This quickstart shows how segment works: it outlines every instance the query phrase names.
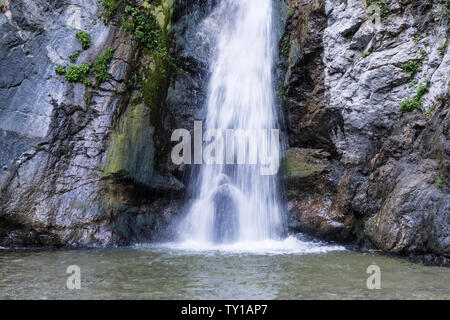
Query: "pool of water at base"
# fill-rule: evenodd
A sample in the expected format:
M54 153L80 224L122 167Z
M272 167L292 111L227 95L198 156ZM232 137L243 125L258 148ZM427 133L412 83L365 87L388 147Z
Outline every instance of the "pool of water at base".
M328 244L307 242L291 238L283 242L273 242L254 244L249 243L227 246L205 246L188 243L143 244L125 248L105 249L43 250L0 250L0 299L257 299L450 299L450 268L426 266L399 258L385 256L375 252L359 252ZM67 288L67 268L72 265L79 265L81 276L81 290L71 290ZM367 267L377 265L381 272L381 289L369 290L366 285L368 276Z

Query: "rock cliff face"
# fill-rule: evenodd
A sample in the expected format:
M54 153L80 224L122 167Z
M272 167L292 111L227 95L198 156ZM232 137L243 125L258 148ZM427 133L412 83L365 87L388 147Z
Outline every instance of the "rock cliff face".
M313 0L289 2L290 14L281 47L286 75L283 92L290 150L287 155L287 186L291 227L333 240L370 242L383 250L401 253L432 253L441 256L450 256L449 166L450 145L448 96L450 68L450 55L447 48L449 33L447 1L399 1ZM381 21L376 28L367 23L370 17L366 11L369 4L381 7Z
M170 134L174 128L192 128L194 119L202 119L210 56L210 43L220 24L212 18L204 19L218 1L201 0L115 1L83 0L2 0L0 4L0 187L0 246L43 245L113 245L151 239L182 209L192 169L170 163ZM450 256L449 133L449 93L450 55L447 48L449 30L448 1L274 0L283 34L280 44L277 91L281 102L288 147L283 169L290 228L331 240L359 242L397 253L432 254L445 258ZM366 22L372 18L366 8L372 4L380 8L381 21L375 28ZM92 44L84 49L77 35L81 30L88 34ZM81 66L88 63L88 71L69 75L70 64ZM102 78L99 61L106 65L108 75ZM114 51L111 59L101 59L109 47Z
M114 6L102 6L102 1L92 0L30 1L26 0L8 1L1 1L0 31L3 36L0 40L0 100L1 160L0 243L4 246L43 245L99 245L124 244L154 237L157 229L166 226L172 215L180 210L180 195L185 187L181 181L182 175L169 165L169 151L170 133L174 127L186 127L184 114L195 114L188 107L197 106L193 99L201 100L204 80L199 68L204 62L184 47L188 40L183 40L211 5L193 1L182 1L175 5L173 1L103 1ZM111 76L100 82L94 63L107 48L113 48L114 54L106 70ZM84 63L94 64L84 80L69 81L69 64L80 66ZM85 50L77 37L79 31L87 32L92 44ZM54 71L59 66L66 68L66 75ZM177 42L172 35L177 33Z

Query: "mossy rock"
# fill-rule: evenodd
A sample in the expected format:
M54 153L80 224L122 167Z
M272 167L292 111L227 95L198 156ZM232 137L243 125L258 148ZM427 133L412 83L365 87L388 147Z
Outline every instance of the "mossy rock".
M330 155L322 150L311 149L291 148L286 152L286 156L283 160L282 169L281 171L283 179L289 180L306 178L323 172L330 162L326 158Z
M104 169L104 176L107 177L115 176L120 177L126 176L136 182L150 186L154 172L154 155L153 134L154 130L150 123L149 109L142 104L129 107L121 117L115 131L111 136L111 142Z

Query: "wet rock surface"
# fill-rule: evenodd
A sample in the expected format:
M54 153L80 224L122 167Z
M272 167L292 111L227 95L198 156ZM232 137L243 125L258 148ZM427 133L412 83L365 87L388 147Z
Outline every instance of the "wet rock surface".
M100 1L21 1L7 1L0 15L0 31L4 36L0 41L0 134L1 160L0 173L1 190L0 213L0 243L4 246L70 246L127 244L137 241L154 239L174 215L183 209L179 200L185 187L173 174L168 164L170 157L170 133L174 126L187 127L187 119L176 112L182 98L186 106L196 106L198 88L203 85L198 78L198 63L187 55L179 57L181 67L175 69L163 63L159 55L145 50L116 22L105 24L101 17L102 10ZM91 63L108 47L115 48L114 55L108 70L112 77L97 87L88 88L85 84L68 82L54 71L58 65L66 66L73 63L68 57L82 47L74 35L82 30L89 34L93 44L86 50L82 50L75 64ZM194 1L196 8L188 10L181 5L173 12L174 1L162 1L153 8L162 34L171 32L171 14L179 15L172 20L178 21L189 12L192 16L207 8ZM193 23L184 29L196 29ZM189 83L189 71L195 79Z
M284 105L287 122L289 146L294 149L320 149L330 155L320 168L301 178L289 176L285 178L289 202L288 207L291 228L303 230L326 239L350 240L368 243L387 251L405 254L419 254L427 252L440 256L449 256L449 171L448 94L450 58L446 44L448 37L448 10L443 3L425 4L421 1L391 1L384 9L381 22L377 29L366 24L368 17L364 1L299 1L299 6L287 1L290 11L286 32L280 47L286 73L284 88ZM401 103L413 97L421 86L425 93L420 101L421 110L401 113ZM413 71L406 69L407 62L416 67ZM308 154L299 157L307 162Z

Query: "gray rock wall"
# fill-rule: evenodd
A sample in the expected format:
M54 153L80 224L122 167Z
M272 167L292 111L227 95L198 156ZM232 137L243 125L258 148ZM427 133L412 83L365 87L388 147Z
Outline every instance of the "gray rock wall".
M86 87L80 83L69 83L55 72L56 65L70 65L68 56L81 47L74 35L81 30L88 32L92 40L92 46L81 54L77 63L90 62L108 46L127 46L122 56L115 55L112 67L113 74L112 85L119 83L120 74L116 67L127 59L126 51L130 50L130 45L114 27L107 27L101 22L98 1L20 1L9 1L0 18L0 28L5 35L1 40L2 57L0 67L0 126L5 138L1 140L3 166L8 170L1 175L2 186L0 219L4 227L0 233L3 244L10 245L43 245L108 243L108 234L101 230L109 218L103 212L99 196L102 173L101 166L113 114L118 100L112 97L112 90L102 89L92 90L92 97L88 103Z
M0 170L0 242L3 246L54 245L70 246L127 244L131 242L154 238L157 232L169 223L172 216L180 210L179 196L184 187L171 173L171 169L167 166L170 148L163 149L174 125L172 109L179 108L177 98L172 98L166 103L166 83L180 83L179 79L187 73L180 68L176 71L165 65L161 68L160 57L136 43L132 34L121 29L119 19L106 25L102 22L100 0L37 1L20 0L5 2L0 15L0 132L1 163ZM90 34L92 46L81 53L75 64L91 63L108 47L114 48L115 52L108 71L112 76L110 80L89 88L83 84L69 82L54 70L59 65L70 66L69 55L82 47L74 35L82 30ZM163 34L178 27L170 25L174 1L161 1L152 7ZM179 97L186 93L190 99L188 84L171 87L171 96ZM177 21L186 14L196 15L196 10L186 10L179 2ZM182 118L176 125L187 127ZM158 82L152 83L147 78L156 78ZM194 22L187 29L197 28Z
M448 98L450 67L450 54L446 46L449 36L448 5L443 1L387 1L378 28L367 26L366 1L350 0L313 1L288 2L291 10L285 37L281 44L287 72L284 97L290 147L299 149L303 152L288 153L289 162L301 167L302 174L288 176L287 183L291 226L328 239L369 242L384 250L402 253L434 253L441 256L449 256L449 165ZM401 103L415 96L419 87L430 82L421 102L421 110L401 113ZM327 161L327 166L311 166L311 161L295 155L313 152L308 150L314 150L316 161ZM415 61L419 67L415 72L406 72L404 63Z

